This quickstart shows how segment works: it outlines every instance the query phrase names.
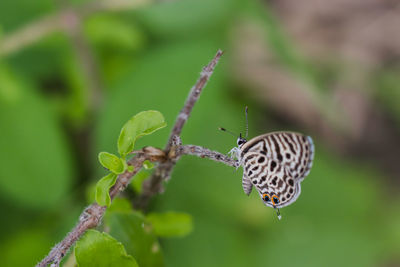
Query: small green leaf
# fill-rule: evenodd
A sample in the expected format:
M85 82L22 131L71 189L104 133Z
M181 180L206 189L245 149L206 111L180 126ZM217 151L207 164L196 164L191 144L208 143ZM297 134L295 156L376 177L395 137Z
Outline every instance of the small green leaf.
M78 267L95 266L101 267L106 266L138 267L136 260L132 256L127 254L123 245L107 233L101 233L95 230L88 230L86 233L77 243L74 250L77 263Z
M192 218L189 214L184 213L170 212L166 212L164 213L152 213L147 216L147 219L152 225L156 234L162 237L167 237L184 236L190 233L193 227Z
M146 169L152 169L154 167L154 163L150 162L149 160L145 160L143 163L143 167Z
M124 171L128 170L129 165L127 164L129 163L125 162L127 161L121 158L120 159L123 164ZM132 166L132 172L134 168Z
M102 166L106 168L114 173L119 174L123 173L125 171L125 167L124 160L121 159L115 155L107 152L100 152L98 157L100 162L102 165Z
M96 186L96 194L95 198L97 203L101 206L109 206L111 202L111 199L109 195L109 191L111 187L115 184L117 176L117 174L111 173L99 180Z
M120 134L118 141L118 149L119 153L123 158L133 150L136 139L142 136L150 134L157 130L166 126L166 124L163 115L157 111L151 110L141 112L132 117L123 127Z
M133 172L134 171L134 167L130 165L129 166L128 164L127 169L129 172Z

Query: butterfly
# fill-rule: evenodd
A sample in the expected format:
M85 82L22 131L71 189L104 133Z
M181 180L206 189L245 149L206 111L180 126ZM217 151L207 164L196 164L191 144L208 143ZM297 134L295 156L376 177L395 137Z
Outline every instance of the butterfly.
M257 189L258 193L265 205L273 208L277 210L278 219L281 219L280 213L279 209L287 206L296 201L301 192L301 183L310 172L312 165L315 151L312 138L303 134L293 132L284 131L269 133L252 138L248 141L240 135L237 140L237 147L233 148L230 152L232 156L237 158L239 162L238 167L243 167L242 187L246 195L250 195L253 187ZM247 107L246 109L246 122L247 120ZM247 135L247 126L246 128L246 137ZM223 127L221 129L226 131Z

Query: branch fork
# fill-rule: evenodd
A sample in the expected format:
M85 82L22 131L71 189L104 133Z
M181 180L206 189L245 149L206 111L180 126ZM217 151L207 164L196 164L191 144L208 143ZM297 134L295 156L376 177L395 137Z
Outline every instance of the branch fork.
M126 188L132 179L141 169L145 160L159 163L150 178L143 182L142 194L138 196L134 203L136 209L145 210L151 197L156 194L164 191L163 186L163 182L169 179L174 166L182 155L192 155L217 161L233 167L238 167L238 161L218 152L194 145L182 145L180 137L182 129L189 117L194 105L198 100L201 93L213 72L215 67L223 53L220 49L216 54L209 64L204 67L197 82L192 88L181 111L178 116L170 134L167 144L164 150L149 146L135 152L135 155L126 163L134 167L132 172L127 171L119 175L115 184L110 190L109 194L112 200L122 191ZM61 242L54 246L47 256L36 266L39 267L44 267L50 264L58 267L62 259L73 245L87 230L98 226L106 210L106 206L100 206L96 203L93 203L84 210L80 216L77 224L72 230Z

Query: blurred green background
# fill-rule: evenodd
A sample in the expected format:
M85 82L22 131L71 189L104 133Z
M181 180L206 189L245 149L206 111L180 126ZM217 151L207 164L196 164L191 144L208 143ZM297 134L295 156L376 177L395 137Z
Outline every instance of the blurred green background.
M241 189L241 171L211 161L187 156L179 161L164 193L152 199L149 210L186 212L193 217L193 231L185 237L160 238L163 259L142 261L146 266L400 266L400 167L398 154L400 147L400 8L396 1L384 0L318 1L274 0L168 0L160 1L110 0L100 1L2 0L0 4L0 201L3 212L0 222L0 256L3 266L33 266L74 226L82 209L92 201L93 185L105 172L97 161L99 151L117 152L116 141L122 125L133 115L143 110L156 109L165 115L168 127L138 141L137 148L147 145L163 147L176 117L199 73L219 49L226 51L182 133L183 143L201 145L226 154L235 144L235 138L217 130L220 125L238 133L244 129L244 106L249 105L249 131L251 137L267 132L279 130L299 131L312 136L316 145L315 163L309 176L302 184L302 193L297 202L282 210L283 220L278 221L273 210L264 206L255 192L248 198ZM130 202L137 193L132 187L123 194ZM109 233L119 240L119 233Z

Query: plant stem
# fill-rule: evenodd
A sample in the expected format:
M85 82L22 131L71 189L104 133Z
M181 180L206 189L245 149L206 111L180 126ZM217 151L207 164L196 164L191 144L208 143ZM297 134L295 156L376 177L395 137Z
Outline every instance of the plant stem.
M207 66L203 68L200 78L192 89L187 99L183 108L179 114L171 133L165 150L149 147L144 148L128 161L128 164L135 168L132 172L126 172L118 176L116 183L110 190L109 194L112 200L122 191L126 188L134 176L142 167L143 163L146 159L159 162L152 176L144 184L144 193L138 198L137 207L146 207L148 202L151 197L160 191L162 181L168 178L177 161L183 155L194 155L203 158L207 158L224 163L230 166L237 167L238 162L218 152L194 145L181 145L180 134L184 125L189 117L191 111L199 96L210 77L222 54L220 49L215 56ZM100 206L96 203L93 203L83 211L76 226L67 235L60 243L56 244L50 252L41 262L37 264L37 267L43 267L49 264L53 266L59 266L62 259L73 245L88 229L93 228L99 225L106 210L106 206Z
M192 88L181 111L180 112L171 131L169 139L164 150L166 155L173 154L174 150L174 142L180 144L180 140L179 137L184 125L187 121L194 106L198 100L201 93L213 72L216 65L223 54L222 50L218 50L216 54L209 64L204 67L200 75L200 77ZM149 201L153 195L163 192L162 182L169 179L169 178L178 158L173 157L169 157L166 161L159 164L151 177L144 182L142 186L142 193L138 196L134 202L135 208L143 210L147 208Z

